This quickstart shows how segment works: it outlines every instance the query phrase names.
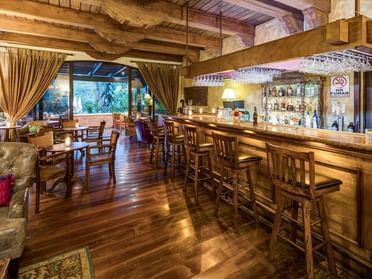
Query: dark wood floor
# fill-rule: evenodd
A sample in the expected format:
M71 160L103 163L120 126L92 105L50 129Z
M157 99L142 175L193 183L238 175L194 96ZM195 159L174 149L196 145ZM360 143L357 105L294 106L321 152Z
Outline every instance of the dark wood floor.
M109 181L107 167L98 167L92 172L90 191L82 191L81 185L75 185L72 198L66 200L62 198L64 192L57 192L55 196L45 194L42 198L40 214L34 215L34 191L32 191L30 201L28 234L24 254L21 260L22 267L80 247L90 247L97 278L188 278L192 277L203 278L298 278L304 275L304 263L302 254L284 244L279 245L277 259L274 264L268 260L266 252L269 244L270 230L263 225L257 225L248 217L242 217L241 234L235 235L231 227L232 211L228 205L222 205L220 217L217 221L213 215L214 203L207 191L201 191L198 205L194 205L191 186L185 196L182 190L182 177L178 176L174 184L164 178L162 170L156 170L149 163L149 150L145 147L139 148L136 143L129 143L128 139L121 138L117 153L116 169L118 182L115 188ZM317 278L329 278L328 273L318 265ZM77 167L83 175L84 168L81 163Z

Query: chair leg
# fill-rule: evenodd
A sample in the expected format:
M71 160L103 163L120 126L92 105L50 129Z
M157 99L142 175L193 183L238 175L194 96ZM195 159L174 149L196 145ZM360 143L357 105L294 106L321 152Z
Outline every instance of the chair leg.
M167 173L168 163L170 152L169 150L170 146L168 144L166 147L165 159L164 170L164 174L166 177Z
M116 184L116 174L115 167L115 163L114 159L111 163L112 176L114 185Z
M40 188L41 186L39 181L37 181L36 184L36 190L35 205L35 213L39 213L40 205Z
M190 165L191 162L190 157L190 153L191 152L187 151L186 158L186 168L185 172L184 185L184 191L186 192L188 180Z
M311 229L311 214L310 216L311 205L310 201L305 199L302 204L303 217L304 231L304 241L306 256L306 262L307 278L309 279L314 279L313 262L312 244Z
M17 259L12 259L9 264L8 275L9 275L9 279L15 279L19 278L18 274L19 268L19 258L15 258Z
M255 195L255 189L256 177L255 175L256 169L254 166L250 166L247 170L247 177L249 184L249 192L255 219L256 223L258 223L258 213Z
M194 154L195 166L194 185L194 189L195 203L198 203L198 193L199 175L199 158L198 154Z
M111 163L108 164L109 170L109 176L111 180L112 177L112 167Z
M211 156L209 152L206 159L207 159L208 172L210 177L210 184L213 190L213 197L215 197L216 193L216 189L214 184L213 173L211 160Z
M283 206L284 202L284 198L280 192L276 210L274 223L273 227L272 234L270 241L269 252L269 259L272 260L273 260L274 256L274 247L275 247L279 231L281 224L281 213Z
M85 178L86 185L86 189L89 190L89 185L90 171L90 167L88 163L86 163Z
M338 274L337 273L334 256L333 252L332 245L329 233L328 223L327 222L324 204L323 198L320 198L317 202L318 209L320 217L322 221L321 223L323 234L324 239L327 243L326 244L326 249L328 261L329 269L331 273L336 274Z
M151 165L153 161L153 157L155 149L155 143L154 141L151 145L150 156L150 163Z
M296 220L298 220L298 202L294 200L292 200L292 202L291 217ZM291 229L291 240L295 243L296 243L297 237L297 226L296 222L292 222Z
M156 170L158 168L159 156L159 150L160 140L158 139L156 139L156 143L155 156L155 166Z
M237 170L236 173L236 179L234 183L233 181L233 189L234 187L233 194L233 200L234 218L234 225L235 233L239 233L239 216L238 207L239 209L238 196L239 178L239 170Z

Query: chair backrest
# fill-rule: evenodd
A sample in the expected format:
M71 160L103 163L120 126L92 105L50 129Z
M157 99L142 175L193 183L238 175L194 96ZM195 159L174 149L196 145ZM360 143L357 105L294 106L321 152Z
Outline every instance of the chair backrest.
M99 133L99 137L102 137L104 132L106 122L105 121L101 121L100 124L99 128L99 132L97 133Z
M294 195L299 195L308 197L314 200L315 196L315 171L314 152L299 152L266 143L268 167L270 178L275 186L281 187L281 189Z
M164 120L164 125L165 137L167 141L175 141L176 134L175 131L175 126L174 121L172 121L166 120L165 122Z
M187 148L193 151L197 151L199 147L199 141L198 130L196 126L183 125L184 137L184 139L186 148Z
M75 128L78 124L78 120L76 119L72 119L74 120L62 120L62 128Z
M118 113L114 112L112 114L113 119L116 120L120 120L121 114L122 113Z
M212 135L214 146L215 151L215 155L218 161L224 166L230 168L236 168L238 163L239 150L238 143L238 138L235 136L229 136L218 133L213 132Z
M114 130L112 130L110 138L110 143L112 146L112 150L111 150L114 157L115 155L116 150L117 146L117 143L119 139L120 133L118 131Z
M45 148L53 145L54 143L54 136L52 131L50 131L42 134L32 135L28 137L28 139L29 143L35 145L40 148Z

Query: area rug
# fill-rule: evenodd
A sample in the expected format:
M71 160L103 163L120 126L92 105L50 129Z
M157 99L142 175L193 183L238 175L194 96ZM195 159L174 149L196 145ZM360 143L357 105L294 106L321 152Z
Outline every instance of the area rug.
M42 279L46 278L61 279L94 279L95 277L91 257L88 248L81 248L83 249L76 250L62 254L44 261L25 267L20 269L19 274L19 279Z

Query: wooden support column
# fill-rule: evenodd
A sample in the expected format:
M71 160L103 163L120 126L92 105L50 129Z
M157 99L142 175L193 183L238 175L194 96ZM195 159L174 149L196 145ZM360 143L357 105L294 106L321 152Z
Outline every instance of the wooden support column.
M304 10L303 9L304 19L304 31L316 28L322 26L326 25L328 22L328 13L322 11L314 7L311 7Z

